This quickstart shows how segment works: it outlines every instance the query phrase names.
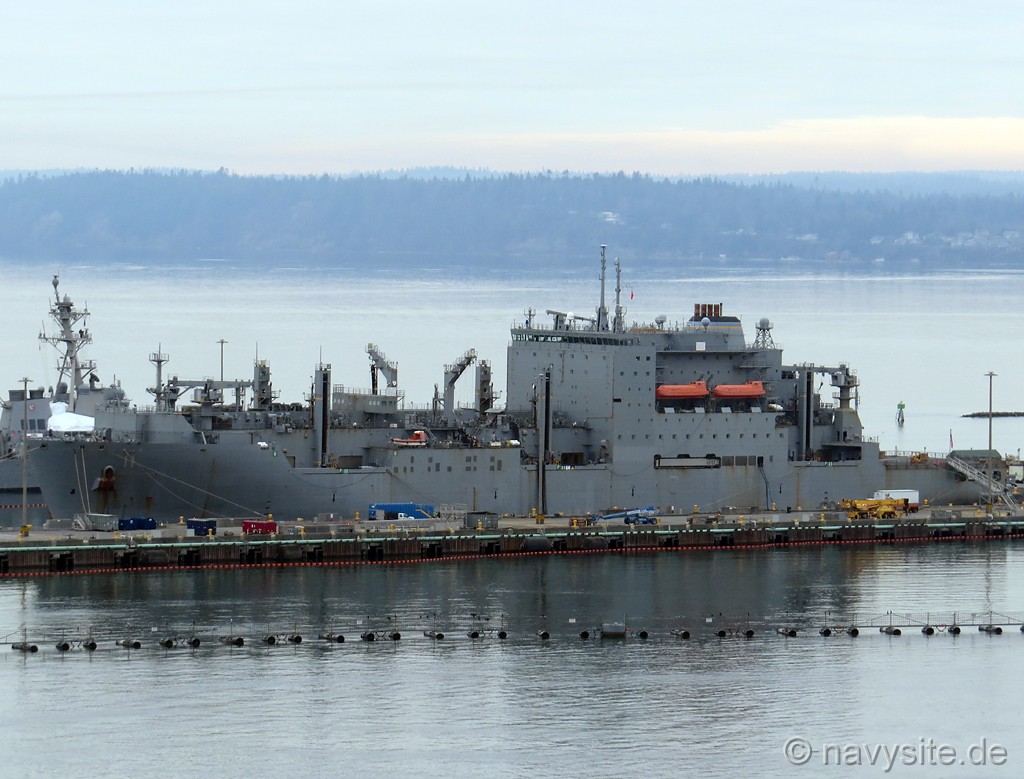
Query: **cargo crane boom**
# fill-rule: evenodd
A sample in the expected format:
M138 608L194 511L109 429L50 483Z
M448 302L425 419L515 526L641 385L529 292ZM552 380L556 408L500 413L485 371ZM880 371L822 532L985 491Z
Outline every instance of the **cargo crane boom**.
M370 343L365 347L370 360L371 390L374 395L379 394L378 387L378 370L384 377L387 387L394 388L398 386L398 364L387 360L387 359L375 344Z
M470 349L453 364L445 366L442 418L443 424L452 426L456 423L454 394L456 383L466 370L476 359L477 355L475 349Z

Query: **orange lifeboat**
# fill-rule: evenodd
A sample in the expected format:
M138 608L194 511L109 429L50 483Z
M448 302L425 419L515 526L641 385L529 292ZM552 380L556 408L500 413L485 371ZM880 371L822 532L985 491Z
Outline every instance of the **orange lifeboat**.
M695 381L688 384L678 385L661 385L656 388L656 400L671 400L703 398L708 396L709 392L706 382L702 381Z
M733 385L724 384L715 386L712 392L716 398L750 399L764 397L765 393L764 387L762 381L749 381L743 384Z
M426 432L421 430L415 430L410 438L392 438L391 440L394 445L402 447L426 447L428 440Z

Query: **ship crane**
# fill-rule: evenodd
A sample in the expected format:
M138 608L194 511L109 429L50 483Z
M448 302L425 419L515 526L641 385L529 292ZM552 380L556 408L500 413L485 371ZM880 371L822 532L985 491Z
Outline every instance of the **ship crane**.
M495 400L497 396L493 387L491 367L490 362L486 360L480 360L477 365L476 386L476 409L479 413L483 414L489 411L494 405Z
M454 395L456 383L465 371L476 359L477 355L475 349L470 349L453 364L445 366L444 387L442 413L442 422L446 425L451 426L455 425L455 402ZM437 391L435 387L435 401Z
M389 361L378 348L375 344L370 343L365 347L370 360L371 390L374 395L379 394L378 381L378 371L382 374L386 382L386 386L390 388L396 388L398 384L398 367L397 363Z

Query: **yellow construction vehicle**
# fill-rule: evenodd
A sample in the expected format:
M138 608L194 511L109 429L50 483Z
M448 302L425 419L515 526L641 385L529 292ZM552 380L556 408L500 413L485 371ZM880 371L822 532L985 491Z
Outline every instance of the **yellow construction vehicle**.
M904 498L885 498L883 499L845 499L840 501L839 508L847 512L848 519L890 519L908 513L908 501Z

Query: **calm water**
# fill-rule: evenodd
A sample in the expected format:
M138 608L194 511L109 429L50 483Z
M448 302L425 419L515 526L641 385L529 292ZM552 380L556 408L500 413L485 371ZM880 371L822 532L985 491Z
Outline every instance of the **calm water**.
M817 636L820 624L867 624L891 611L947 622L956 610L964 622L990 611L1015 616L1024 594L1024 549L1014 543L875 548L536 558L320 569L60 577L0 583L0 624L48 641L36 655L0 654L0 732L6 775L271 775L336 776L354 772L467 776L618 776L633 772L667 777L691 774L696 765L709 775L792 775L781 748L793 736L821 743L917 744L922 738L964 749L983 737L1008 749L1009 776L1024 759L1020 725L1024 636L1013 626L997 638L967 627L958 638L909 630L896 639L864 626L860 638ZM298 630L307 638L300 646L227 648L208 639L234 632L250 638ZM650 630L649 640L580 640L578 630L624 617L631 628ZM198 650L161 650L154 637L194 629L207 640ZM78 649L61 656L51 646L56 637L79 638L89 634L108 642L93 654ZM366 628L402 630L401 642L360 643L358 633ZM711 637L712 627L748 624L759 630L753 639ZM511 638L470 640L467 628L506 625ZM347 632L349 642L329 646L310 640L319 629ZM142 637L144 649L129 653L110 642L128 635ZM779 624L798 624L808 632L790 640L773 632ZM695 632L688 642L670 636L668 630L685 625ZM421 635L431 627L448 633L440 644ZM535 635L542 628L552 633L545 643ZM812 760L807 775L823 769Z

